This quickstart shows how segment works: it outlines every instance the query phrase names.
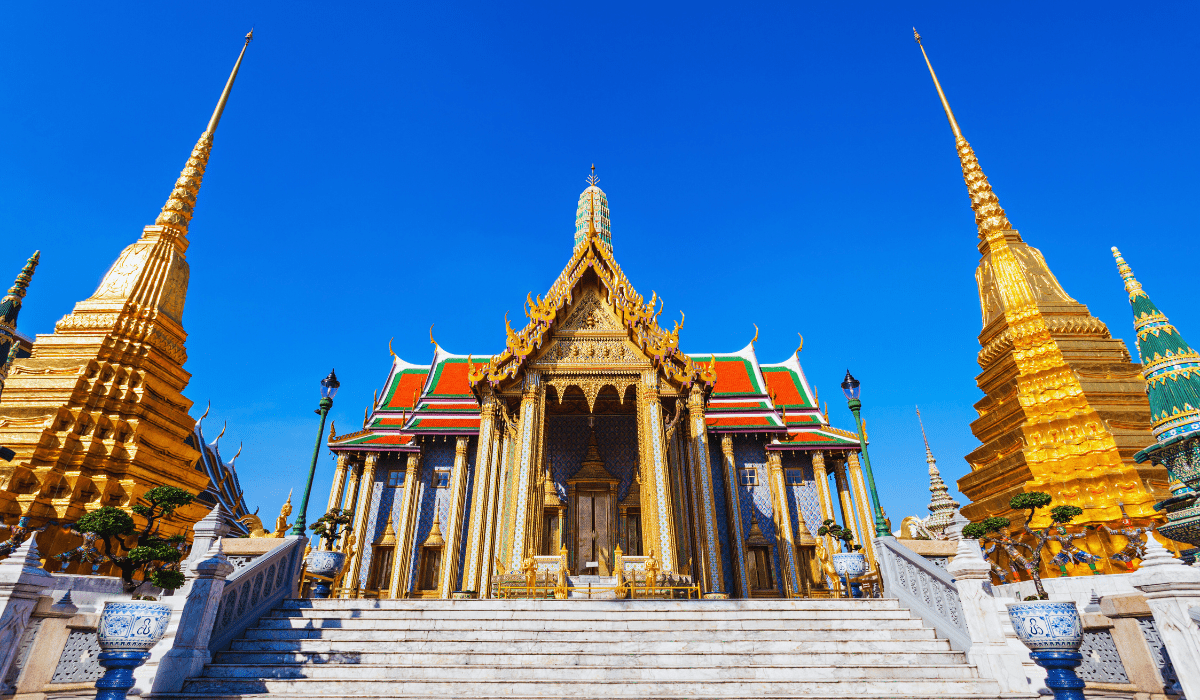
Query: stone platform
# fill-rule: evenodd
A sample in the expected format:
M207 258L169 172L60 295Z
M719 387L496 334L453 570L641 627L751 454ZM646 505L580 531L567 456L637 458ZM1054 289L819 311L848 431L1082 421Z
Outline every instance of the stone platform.
M267 695L284 698L720 698L903 698L976 699L1001 697L996 682L980 678L975 668L892 599L701 601L633 600L290 600L259 622L171 698L236 698Z

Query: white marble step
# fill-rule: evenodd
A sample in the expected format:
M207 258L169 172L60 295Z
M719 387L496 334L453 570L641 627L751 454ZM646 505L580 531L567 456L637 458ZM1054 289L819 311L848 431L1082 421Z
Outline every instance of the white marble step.
M791 645L785 651L767 652L751 649L736 652L717 645L709 651L640 652L561 649L520 652L509 650L478 653L464 646L463 651L411 652L369 651L310 653L267 651L220 651L213 660L217 664L234 664L264 666L295 664L317 664L369 666L382 665L421 666L443 664L457 666L605 666L615 664L648 667L685 667L711 665L745 666L752 665L770 665L803 667L829 665L909 664L942 665L965 664L965 655L949 650L853 651L842 646L835 650L817 652Z
M717 640L705 637L693 640L647 641L614 640L553 641L549 644L544 640L507 641L497 644L484 645L474 639L392 640L385 643L352 639L336 641L327 639L239 639L232 642L231 652L290 652L302 655L331 654L352 655L384 650L396 653L430 653L451 654L481 652L508 653L545 653L566 654L591 652L610 655L683 653L741 654L754 652L797 654L828 653L926 653L950 651L949 643L928 633L922 638L881 639L876 635L861 633L859 639L821 637L803 642L792 638L777 640L741 639ZM342 663L354 663L351 658Z
M874 700L1029 700L1029 696L1024 694L1003 695L992 692L970 693L954 693L934 695L914 695L901 692L897 694L877 693L870 696ZM352 694L326 695L314 694L303 695L290 694L286 696L289 700L431 700L438 697L426 694L390 693L386 695ZM266 693L252 693L225 695L206 692L197 693L182 692L153 696L165 700L230 700L267 699L273 697ZM657 700L695 700L699 697L714 700L763 700L763 696L749 696L735 692L727 695L706 694L702 696L687 696L668 694L652 696ZM784 694L770 694L770 700L849 700L845 694L832 694L828 693L807 693L802 695ZM546 696L502 694L498 695L471 695L469 700L546 700ZM589 692L572 696L572 700L610 700L610 695L594 695ZM624 697L636 698L645 696L632 695Z
M686 620L845 619L849 611L845 609L795 609L773 610L713 610L697 609L666 611L641 610L623 607L604 610L571 611L557 608L546 610L531 609L509 610L479 609L468 607L445 609L367 609L354 611L359 618L386 619L489 620L521 619L526 620L652 620L672 623ZM262 619L346 619L346 611L302 609L276 610ZM855 617L861 619L912 619L911 612L898 608L867 608L853 611Z
M524 666L509 664L481 665L355 665L353 675L355 681L374 680L437 680L451 678L469 679L477 674L503 678L509 682L560 680L566 675L574 682L616 681L654 683L735 679L760 681L900 679L971 679L979 677L977 671L969 665L919 665L914 657L909 664L823 665L766 664L745 666L716 665L651 667L631 665L559 666ZM337 680L345 678L346 668L319 664L297 665L292 664L251 666L235 664L211 664L204 669L203 678L240 679L288 679Z
M870 697L881 695L890 697L937 696L960 694L997 697L996 682L982 679L940 679L884 678L850 680L834 679L747 680L743 678L659 682L594 680L579 682L559 672L559 678L548 680L479 679L446 677L426 680L375 680L358 678L349 673L335 680L281 679L224 679L204 678L190 679L185 683L184 692L223 695L266 693L274 695L370 695L385 697L408 694L435 697L476 698L482 696L525 695L547 697L575 697L583 684L589 693L605 697L642 698L666 696L703 698L724 696L757 697L768 695L841 695L845 697Z
M896 599L877 598L873 599L776 599L734 600L646 600L578 601L543 599L428 600L400 599L292 599L284 602L277 610L437 610L466 609L508 611L523 610L563 610L583 613L595 611L610 612L623 609L645 611L678 611L682 610L729 611L823 610L834 609L859 611L870 609L902 609Z
M694 631L711 632L769 630L849 630L872 629L889 630L922 628L922 622L909 616L888 618L856 617L851 618L783 619L732 619L704 620L684 619L676 621L647 620L561 619L500 619L487 621L489 629L507 631L573 631L629 633L653 632L668 629L679 632ZM359 618L262 618L254 628L258 630L311 630L318 629L422 631L478 630L482 621L478 619L440 619L425 617L414 619L397 618L379 619L372 616Z
M865 626L860 629L787 629L708 631L698 630L655 630L636 633L641 641L674 641L702 635L716 639L735 639L812 641L829 638L842 639L934 639L934 630L919 627L887 628ZM448 630L342 629L274 629L253 628L246 630L245 639L295 640L300 639L324 639L332 641L356 640L361 641L390 642L398 640L435 640L446 638ZM611 632L592 630L567 631L563 630L542 630L535 628L505 630L483 629L454 630L453 638L474 640L478 642L525 641L563 642L578 641L598 641L611 636Z

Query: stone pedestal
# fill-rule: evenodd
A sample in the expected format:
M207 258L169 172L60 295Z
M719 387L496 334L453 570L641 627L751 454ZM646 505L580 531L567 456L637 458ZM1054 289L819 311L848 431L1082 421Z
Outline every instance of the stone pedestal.
M6 559L0 562L0 679L6 678L17 651L18 644L29 622L30 617L42 593L54 583L51 576L41 568L40 558L36 545L36 533L32 535ZM12 693L15 689L6 685L0 688L0 693Z

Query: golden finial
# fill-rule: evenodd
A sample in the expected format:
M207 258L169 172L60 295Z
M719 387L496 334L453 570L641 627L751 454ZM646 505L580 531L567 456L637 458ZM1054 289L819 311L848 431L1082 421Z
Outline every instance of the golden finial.
M803 348L804 343L804 339L802 333L797 333L800 339L800 343L795 352L798 357Z
M1145 296L1145 294L1140 283L1135 277L1130 267L1125 261L1117 247L1113 246L1111 250L1116 262L1126 290L1131 300L1140 295Z
M180 234L186 235L188 226L193 215L194 207L208 161L215 132L237 75L247 47L252 38L252 31L246 35L246 40L214 111L205 130L194 147L185 166L176 182L172 192L155 221L156 225L171 227Z
M333 441L336 435L335 428L336 421L331 419L330 430L328 440Z
M598 179L595 173L595 166L593 163L591 166L591 173L587 179L587 183L591 186L598 186Z
M392 342L394 338L393 336L393 338L389 338L388 348L390 356L395 357L393 358L397 357L392 347Z
M987 240L998 232L1012 230L1012 226L991 187L970 145L964 138L918 34L914 27L914 33L956 140L956 147L960 160L964 181L967 186L979 233L981 240Z
M395 530L392 521L391 513L388 512L385 523L385 528L378 543L377 544L381 546L394 546L396 542Z
M429 331L429 336L431 344L435 345L437 348L437 344L434 338L432 331L434 327L435 324L431 324Z
M589 191L589 238L596 236L595 219L595 212L594 193Z
M370 410L368 407L364 407L364 414L362 427L364 430L367 429L370 417Z
M755 333L753 338L751 341L752 346L758 340L759 330L756 324L751 324L753 325L755 329Z

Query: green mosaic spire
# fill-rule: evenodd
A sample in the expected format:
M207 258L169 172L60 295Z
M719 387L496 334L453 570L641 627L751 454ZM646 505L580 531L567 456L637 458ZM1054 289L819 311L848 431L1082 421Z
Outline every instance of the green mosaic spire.
M1151 300L1115 246L1112 251L1129 297L1133 313L1138 348L1142 363L1152 415L1152 432L1160 443L1184 434L1200 430L1200 355L1186 342L1164 314Z

